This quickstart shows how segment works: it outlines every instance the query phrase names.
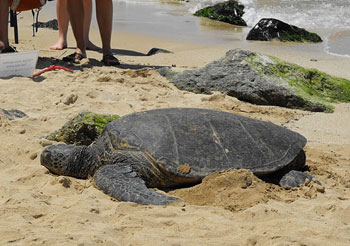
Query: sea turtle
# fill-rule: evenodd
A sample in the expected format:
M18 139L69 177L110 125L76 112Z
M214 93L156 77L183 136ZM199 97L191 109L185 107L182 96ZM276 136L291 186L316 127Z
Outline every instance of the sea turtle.
M155 204L159 205L172 203L180 199L154 191L151 187L165 188L197 184L206 176L216 171L242 168L249 169L259 177L269 176L274 178L281 179L283 175L293 169L301 169L305 164L305 155L303 149L307 141L302 135L269 122L265 122L230 113L212 110L193 108L168 108L139 112L124 116L107 124L99 138L89 146L79 146L60 144L47 147L41 154L41 164L56 174L84 178L92 177L97 187L109 195L121 201L129 201L141 204Z

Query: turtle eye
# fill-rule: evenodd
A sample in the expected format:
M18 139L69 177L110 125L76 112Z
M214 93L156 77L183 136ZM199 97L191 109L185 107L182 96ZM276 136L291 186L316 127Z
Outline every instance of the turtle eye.
M56 158L57 162L62 161L65 159L63 154L59 152L58 151Z

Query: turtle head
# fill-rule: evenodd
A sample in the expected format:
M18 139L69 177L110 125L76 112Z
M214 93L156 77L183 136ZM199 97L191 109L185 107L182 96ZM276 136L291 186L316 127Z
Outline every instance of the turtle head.
M76 166L76 163L78 159L78 154L80 147L72 145L60 144L56 144L58 145L53 145L46 148L43 151L40 158L41 164L51 171L53 173L58 175L62 175L77 176L69 172L72 166Z

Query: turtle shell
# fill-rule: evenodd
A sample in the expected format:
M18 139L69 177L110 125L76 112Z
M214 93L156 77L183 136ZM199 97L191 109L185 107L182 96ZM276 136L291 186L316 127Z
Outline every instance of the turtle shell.
M257 175L267 174L279 170L293 161L306 144L306 139L300 134L268 122L261 121L230 113L212 110L189 108L169 108L146 111L131 114L109 123L105 129L110 137L113 145L116 149L130 149L144 151L160 169L171 174L189 177L203 177L215 171L244 168L249 169Z

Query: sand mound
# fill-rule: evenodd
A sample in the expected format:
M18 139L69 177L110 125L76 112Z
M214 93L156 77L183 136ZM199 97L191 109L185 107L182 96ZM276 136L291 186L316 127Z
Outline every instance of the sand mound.
M232 170L216 172L204 178L201 184L194 186L195 187L181 189L169 192L169 193L182 199L186 203L194 205L208 205L222 207L231 211L240 211L254 206L261 203L266 203L271 199L288 203L292 202L301 197L311 199L317 197L317 194L325 191L323 186L319 185L315 182L308 182L303 186L299 188L283 188L272 184L266 183L255 176L251 171L243 169L238 170Z
M265 203L269 200L266 196L267 184L255 177L250 170L233 170L220 172L216 172L204 178L201 184L193 187L178 190L171 192L171 194L179 197L187 203L197 205L211 205L223 207L226 209L235 211L244 209L255 205L259 203Z

